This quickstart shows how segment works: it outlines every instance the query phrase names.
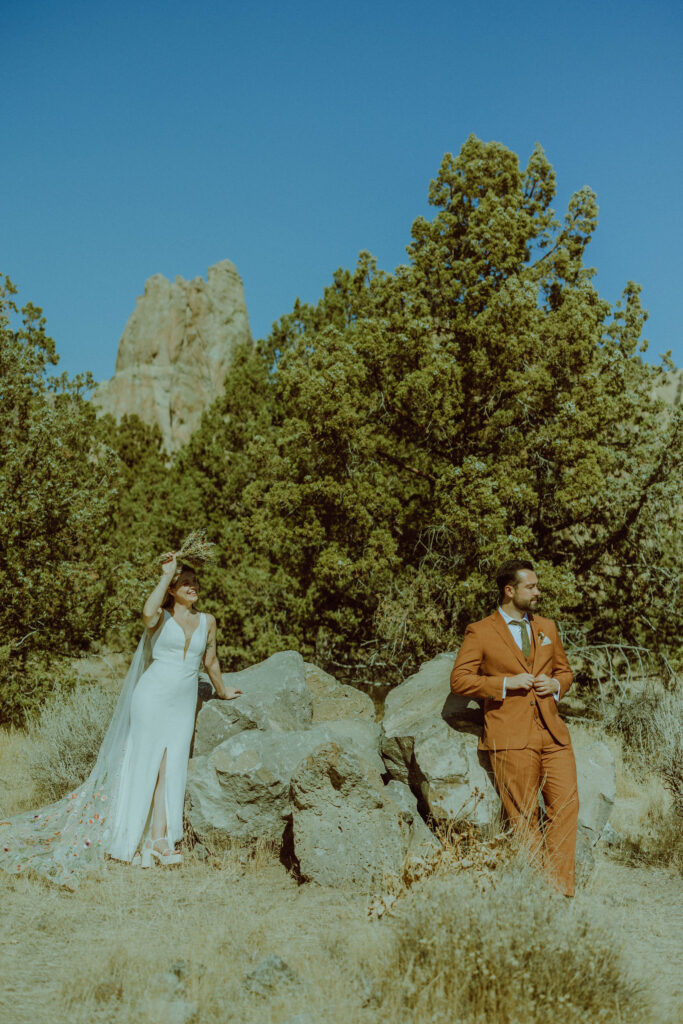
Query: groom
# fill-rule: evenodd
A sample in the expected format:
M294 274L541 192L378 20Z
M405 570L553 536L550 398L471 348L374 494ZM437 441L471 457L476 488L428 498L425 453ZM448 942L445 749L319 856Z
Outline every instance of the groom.
M505 813L515 827L521 827L537 855L542 852L543 865L553 883L568 897L574 894L574 867L578 806L576 767L568 729L559 714L557 704L571 686L573 675L553 621L535 615L540 593L537 578L530 561L505 562L496 573L500 607L492 615L468 626L450 677L451 692L484 699L484 729L479 748L488 751ZM538 797L541 790L545 805L544 838L539 832Z

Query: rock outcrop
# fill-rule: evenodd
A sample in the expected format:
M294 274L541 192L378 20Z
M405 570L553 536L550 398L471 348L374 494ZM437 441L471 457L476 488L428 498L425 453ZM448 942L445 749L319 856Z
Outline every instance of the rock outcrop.
M313 722L313 697L306 683L305 664L300 654L292 650L274 654L265 661L239 672L223 674L224 685L243 691L238 700L225 702L212 699L204 703L198 715L193 750L194 757L208 754L232 736L247 730L256 729L264 731L286 732L307 729Z
M372 765L377 773L381 773L383 766L378 750L378 730L370 724L340 721L326 723L297 731L246 730L226 740L209 754L193 758L189 761L186 806L188 820L199 838L209 838L218 831L242 841L265 839L277 842L282 840L291 810L290 784L292 776L300 763L320 746L335 740Z
M387 695L382 726L382 754L390 777L408 785L418 800L422 813L439 822L466 820L481 825L494 823L500 814L500 801L493 784L486 754L477 751L482 713L479 702L449 693L449 677L455 655L442 654L421 666L420 671L406 680ZM585 746L575 746L580 810L578 826L580 840L589 848L597 843L607 822L616 795L616 769L613 755L604 743L595 741Z
M145 284L145 289L127 323L119 345L114 378L97 386L91 399L102 413L111 413L118 421L123 415L135 413L147 424L159 426L167 451L173 451L185 443L199 424L202 412L222 390L235 347L251 339L242 281L234 265L227 259L209 268L207 281L200 277L187 281L178 276L172 284L162 275L154 275Z
M291 780L291 796L293 811L293 846L302 880L339 887L350 886L357 890L367 889L384 874L399 875L409 847L410 827L382 781L381 772L353 752L334 742L320 746L299 764Z
M469 820L481 825L492 823L499 815L500 802L487 774L487 763L477 752L478 738L483 717L479 702L450 694L449 678L455 655L445 653L422 665L418 673L408 678L387 695L382 726L382 751L388 772L393 779L408 784L420 802L422 812L438 821Z
M206 700L198 715L193 756L188 767L186 817L197 838L210 845L222 836L248 843L262 838L279 845L284 859L296 868L301 879L335 886L368 889L381 873L400 874L404 864L430 862L442 845L426 823L470 822L482 826L499 822L500 805L485 754L476 750L483 716L479 702L452 695L448 687L453 654L441 654L389 693L381 726L376 721L371 700L288 650L242 672L223 675L226 684L243 690L242 696L231 702ZM615 796L615 763L607 745L594 741L576 748L580 810L577 852L579 870L590 869L592 849L603 833Z
M192 759L189 764L186 807L188 820L197 836L209 838L218 832L243 841L262 839L281 841L291 814L291 777L303 760L323 745L337 742L346 752L352 752L380 778L385 769L380 754L380 731L370 699L360 693L352 700L347 688L331 676L306 663L297 652L285 650L241 672L224 674L224 683L244 691L235 701L206 700L198 714Z

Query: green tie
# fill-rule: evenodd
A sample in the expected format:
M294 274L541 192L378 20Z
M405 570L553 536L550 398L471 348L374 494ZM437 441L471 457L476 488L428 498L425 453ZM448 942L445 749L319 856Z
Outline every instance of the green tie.
M525 657L529 658L531 649L530 640L526 619L520 620L509 619L510 623L521 627L522 651Z

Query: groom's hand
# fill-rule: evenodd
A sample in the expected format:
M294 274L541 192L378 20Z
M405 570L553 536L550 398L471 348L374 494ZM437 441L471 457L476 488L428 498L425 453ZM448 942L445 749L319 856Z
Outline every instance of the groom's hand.
M507 678L506 687L506 691L513 690L521 690L525 692L529 691L534 686L535 680L534 676L530 673L522 673Z
M555 696L559 691L559 684L557 680L548 676L545 674L541 674L534 680L534 690L541 696Z

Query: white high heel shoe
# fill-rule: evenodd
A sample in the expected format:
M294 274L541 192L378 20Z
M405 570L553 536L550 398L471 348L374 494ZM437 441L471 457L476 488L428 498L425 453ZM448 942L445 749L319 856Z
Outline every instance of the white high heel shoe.
M146 842L143 848L141 858L141 868L150 868L154 859L163 865L173 865L182 863L183 858L181 853L177 852L169 847L165 839L160 839ZM154 843L162 843L166 843L166 849L160 851L154 848Z

